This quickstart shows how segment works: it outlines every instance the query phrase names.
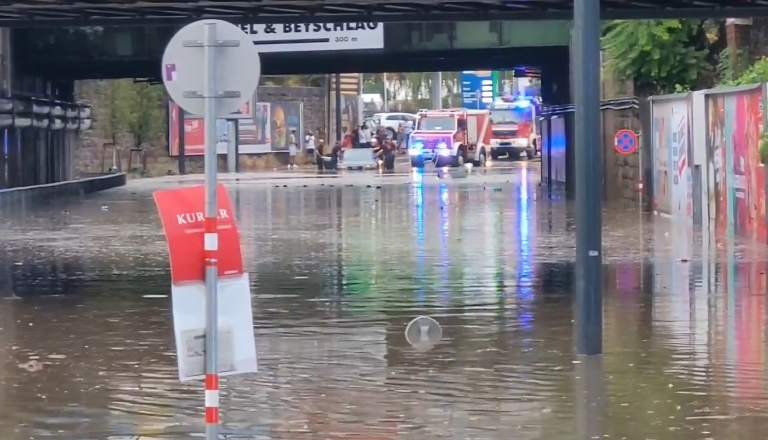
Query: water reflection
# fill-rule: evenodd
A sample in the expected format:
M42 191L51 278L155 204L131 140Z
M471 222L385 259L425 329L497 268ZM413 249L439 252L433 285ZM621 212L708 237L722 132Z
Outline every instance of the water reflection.
M230 378L223 386L223 415L230 438L386 438L519 439L585 437L674 439L689 437L733 439L765 429L766 247L739 242L712 242L684 226L662 219L641 225L639 214L625 211L605 213L605 355L600 364L577 363L572 353L573 208L563 201L538 198L535 173L519 167L503 185L449 181L346 187L233 187L231 191L240 225L246 263L252 275L260 374ZM0 299L0 435L4 439L98 439L142 435L146 438L184 438L201 430L201 385L176 383L168 299L146 297L169 293L165 248L151 195L126 188L37 213L34 219L10 218L3 226L5 252L0 258L0 296L18 295L22 300ZM418 352L407 344L403 332L408 321L421 314L432 316L444 326L444 341L428 353ZM33 360L42 365L35 372L23 367Z

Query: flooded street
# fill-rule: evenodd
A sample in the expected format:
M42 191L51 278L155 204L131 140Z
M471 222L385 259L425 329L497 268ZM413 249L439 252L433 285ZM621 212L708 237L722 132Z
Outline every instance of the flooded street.
M604 222L605 356L585 364L574 356L572 314L575 243L574 207L562 199L541 198L537 165L524 163L469 178L358 175L318 179L226 179L242 235L244 257L252 282L259 373L222 379L222 431L227 439L405 439L505 440L520 439L743 439L768 429L768 390L766 382L766 247L737 241L711 243L698 232L627 209L607 210ZM188 439L203 433L202 383L178 383L170 309L170 277L165 242L151 190L179 185L177 178L131 181L128 186L73 201L58 201L2 214L0 272L0 439L11 440L52 438L66 440ZM405 325L418 315L430 315L443 325L443 341L430 352L417 352L404 340Z

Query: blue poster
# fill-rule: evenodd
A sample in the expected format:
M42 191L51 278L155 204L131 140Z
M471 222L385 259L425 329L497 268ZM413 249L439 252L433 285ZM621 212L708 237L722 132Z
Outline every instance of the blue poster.
M463 71L461 75L462 99L462 107L469 109L487 109L493 103L493 76L492 71Z

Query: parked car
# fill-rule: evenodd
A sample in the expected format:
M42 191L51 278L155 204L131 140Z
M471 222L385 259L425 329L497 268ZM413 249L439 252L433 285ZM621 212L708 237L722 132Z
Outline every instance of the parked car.
M378 113L373 115L372 119L375 121L378 126L382 126L386 128L391 138L394 138L401 123L411 122L413 124L417 120L416 115L408 113Z
M378 168L378 161L373 156L372 148L352 148L344 151L344 160L338 164L338 169L345 170L372 170Z

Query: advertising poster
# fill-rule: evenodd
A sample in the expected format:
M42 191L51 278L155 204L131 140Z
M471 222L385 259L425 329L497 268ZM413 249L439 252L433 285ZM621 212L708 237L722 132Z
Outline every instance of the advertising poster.
M272 102L270 105L271 122L270 127L271 151L275 152L288 150L288 143L290 132L295 131L296 140L300 147L303 138L302 133L302 103L298 102Z
M653 104L653 136L652 141L655 167L653 166L655 210L660 213L692 221L693 212L692 177L690 166L691 148L689 132L689 122L690 118L687 100L683 99L668 101L661 101Z
M706 99L707 114L707 184L709 211L715 213L717 233L730 236L737 235L764 241L766 237L765 218L765 195L763 189L765 176L764 167L760 165L759 150L760 126L762 121L761 100L761 89L756 89L735 93L709 95Z
M256 103L253 107L253 118L238 120L238 132L237 136L238 146L238 150L240 154L254 154L270 152L272 147L271 142L271 105L268 103Z
M205 139L204 120L186 111L184 113L184 128L185 156L200 156L204 154L205 146ZM178 125L180 107L172 101L169 105L169 155L176 158L179 154L179 123ZM217 154L226 154L229 137L229 125L225 119L219 119L217 122Z
M357 94L341 93L342 108L341 115L342 140L346 139L349 144L349 138L353 135L354 129L362 125L362 107L360 104L362 97ZM330 120L331 122L330 131L332 143L336 141L336 128L335 119L336 111L335 98L330 99ZM345 145L345 148L351 147L351 145Z

